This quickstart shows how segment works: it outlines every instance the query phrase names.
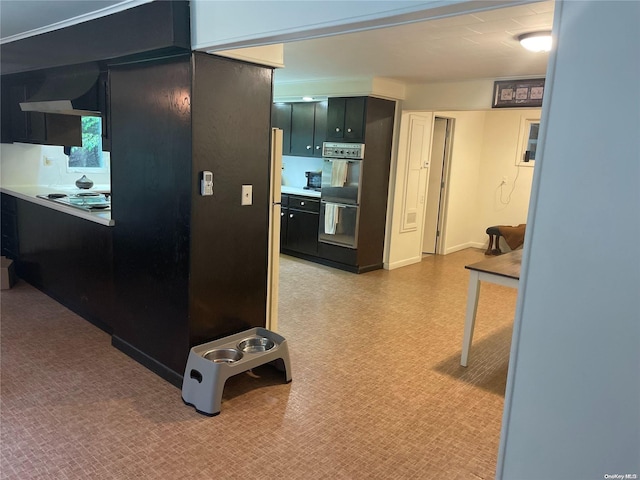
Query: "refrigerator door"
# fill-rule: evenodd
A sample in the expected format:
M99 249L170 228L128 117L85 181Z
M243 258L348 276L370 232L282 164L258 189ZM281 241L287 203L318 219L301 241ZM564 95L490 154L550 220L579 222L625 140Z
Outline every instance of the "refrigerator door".
M270 187L269 239L268 246L268 262L266 328L276 333L278 325L279 270L281 210L281 184L283 132L281 129L273 128L271 142Z

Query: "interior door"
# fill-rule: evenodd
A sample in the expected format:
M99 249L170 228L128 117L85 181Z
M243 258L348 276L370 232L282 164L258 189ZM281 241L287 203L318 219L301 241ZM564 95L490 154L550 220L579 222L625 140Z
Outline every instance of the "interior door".
M430 168L427 191L427 198L425 210L425 216L423 242L422 252L429 254L434 254L438 252L437 247L439 232L440 217L444 185L444 164L446 160L446 149L448 124L449 120L444 118L436 117L434 121L433 137L430 158Z

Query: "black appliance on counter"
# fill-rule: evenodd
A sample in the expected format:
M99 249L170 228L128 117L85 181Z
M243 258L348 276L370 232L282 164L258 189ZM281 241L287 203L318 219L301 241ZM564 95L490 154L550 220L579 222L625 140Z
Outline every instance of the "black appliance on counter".
M316 191L321 191L322 179L322 171L308 171L304 173L307 180L307 185L302 188Z

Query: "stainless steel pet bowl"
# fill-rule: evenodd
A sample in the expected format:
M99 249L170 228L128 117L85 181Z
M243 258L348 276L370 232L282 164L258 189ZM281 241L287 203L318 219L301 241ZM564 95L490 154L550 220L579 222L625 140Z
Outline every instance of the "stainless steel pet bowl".
M257 336L245 339L238 344L238 349L243 352L248 353L253 353L264 352L272 349L275 345L274 341L266 337Z
M216 363L232 363L239 360L243 357L243 353L237 349L229 348L223 348L219 349L214 349L207 352L203 356L207 359Z

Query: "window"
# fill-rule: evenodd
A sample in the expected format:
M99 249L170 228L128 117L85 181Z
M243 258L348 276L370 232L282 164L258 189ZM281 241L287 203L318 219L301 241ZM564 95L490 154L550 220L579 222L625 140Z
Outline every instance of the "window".
M521 118L520 135L518 153L515 164L518 166L534 166L536 158L538 135L540 124L540 119L531 119Z
M71 147L68 159L68 171L79 172L102 172L106 171L102 149L102 118L98 116L85 116L81 118L82 126L82 147Z

